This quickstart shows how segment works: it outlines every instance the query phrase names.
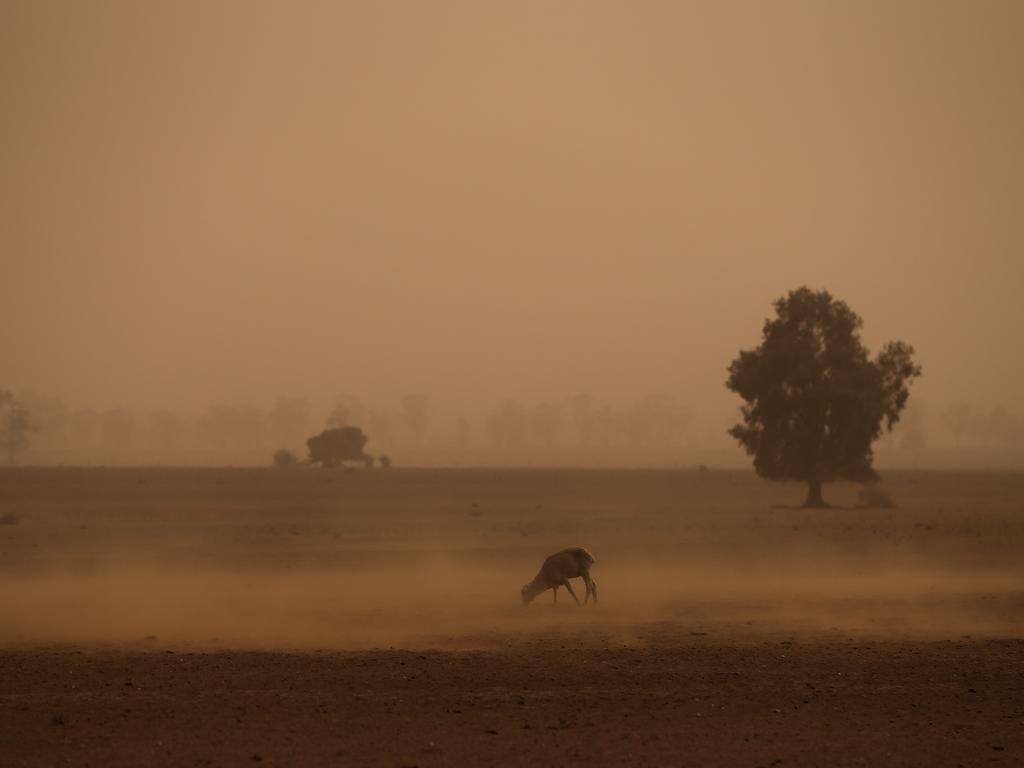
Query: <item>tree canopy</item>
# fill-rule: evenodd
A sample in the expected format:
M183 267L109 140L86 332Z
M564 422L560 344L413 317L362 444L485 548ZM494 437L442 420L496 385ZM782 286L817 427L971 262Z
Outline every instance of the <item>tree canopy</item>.
M833 298L827 291L814 292L803 286L775 302L776 317L765 321L762 343L757 348L741 352L730 366L726 386L743 398L742 422L728 430L752 457L757 473L769 479L805 481L810 486L806 506L825 506L821 493L821 483L839 479L865 481L875 479L872 444L885 429L892 430L909 398L909 385L922 371L913 359L913 348L902 342L889 342L873 360L859 337L863 320L843 302Z
M320 434L307 439L307 447L309 451L309 462L315 464L319 463L324 468L336 467L347 461L356 461L367 463L371 457L364 453L363 449L368 440L367 436L358 427L346 426L323 430Z

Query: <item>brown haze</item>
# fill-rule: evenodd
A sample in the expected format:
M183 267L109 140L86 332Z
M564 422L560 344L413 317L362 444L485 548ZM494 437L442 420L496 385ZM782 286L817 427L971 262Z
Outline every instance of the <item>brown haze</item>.
M886 471L886 485L900 508L861 508L850 484L829 487L832 510L795 509L793 488L739 470L404 469L350 472L151 467L0 469L0 736L6 765L185 765L542 765L576 754L588 765L742 765L818 765L833 754L841 765L1009 765L1021 754L1020 671L1024 666L1023 473ZM518 588L533 577L546 554L582 542L594 553L600 604L576 607L563 590L557 606L547 593L523 608Z
M914 344L926 371L911 400L941 428L938 415L960 401L994 421L1022 410L1024 309L1024 142L1024 10L1018 2L723 3L23 2L0 5L0 252L4 289L0 310L0 388L60 398L71 409L158 411L197 413L217 404L270 406L282 395L311 400L310 428L321 428L338 393L354 393L377 408L394 407L406 393L428 393L435 410L430 451L412 444L404 455L419 463L482 458L440 449L457 441L460 414L480 433L489 410L507 398L530 406L586 393L621 410L648 394L667 393L693 414L687 445L644 457L660 461L746 461L725 435L738 401L723 388L724 370L737 349L754 345L772 299L801 284L829 289L863 315L870 348L896 337ZM552 462L617 463L565 448ZM235 459L264 461L272 441ZM1020 419L1008 444L1020 455ZM525 462L528 451L489 459Z
M1024 475L976 473L891 473L887 481L900 509L859 508L851 486L830 487L830 498L846 507L827 513L788 506L794 489L755 478L753 473L584 470L418 470L345 474L247 469L46 470L0 473L4 503L20 521L8 531L0 559L0 645L48 642L171 644L204 647L492 647L551 632L640 644L656 626L738 640L782 634L882 637L1018 636L1024 627L1020 551L1024 530L1019 511ZM524 610L518 588L534 576L543 556L571 542L585 542L598 558L592 570L602 599L599 607L576 611L564 591L556 608L547 591Z
M25 407L33 428L12 469L0 465L0 765L397 765L401 766L518 765L1010 765L1024 756L1024 400L1024 3L1020 0L563 0L0 0L0 405L9 439ZM756 346L773 300L802 285L830 291L864 317L864 341L873 353L892 338L912 344L923 369L897 431L876 444L882 485L829 484L829 509L796 508L807 489L760 479L728 433L740 401L723 384L736 352ZM394 469L270 468L276 448L305 454L304 440L329 425L365 428L373 457L392 456ZM601 604L576 608L564 592L521 606L519 591L549 554L576 545L593 551Z

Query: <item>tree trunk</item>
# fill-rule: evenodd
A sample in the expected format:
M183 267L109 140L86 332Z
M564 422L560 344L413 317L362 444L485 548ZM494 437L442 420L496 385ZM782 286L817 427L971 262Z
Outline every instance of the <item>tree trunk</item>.
M822 484L820 480L810 480L808 483L808 494L803 507L815 509L826 509L830 506L824 501L822 493Z

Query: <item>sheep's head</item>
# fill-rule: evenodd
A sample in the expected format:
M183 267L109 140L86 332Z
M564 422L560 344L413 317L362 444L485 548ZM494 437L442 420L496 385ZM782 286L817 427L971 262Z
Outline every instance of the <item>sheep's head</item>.
M527 605L534 600L535 597L546 589L546 587L540 585L535 581L522 586L521 592L522 604Z

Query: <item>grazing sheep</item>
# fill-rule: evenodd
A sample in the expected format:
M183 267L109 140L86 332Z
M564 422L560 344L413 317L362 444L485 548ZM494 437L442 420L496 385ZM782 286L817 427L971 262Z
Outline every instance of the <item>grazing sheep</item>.
M568 579L581 577L586 585L585 604L592 596L596 605L597 599L596 584L590 576L589 570L595 561L594 557L584 548L577 547L563 550L546 558L537 576L529 583L522 587L521 594L523 605L527 605L538 595L548 589L552 589L556 604L558 587L564 586L579 605L579 601Z

